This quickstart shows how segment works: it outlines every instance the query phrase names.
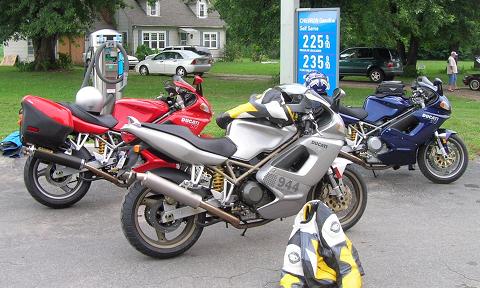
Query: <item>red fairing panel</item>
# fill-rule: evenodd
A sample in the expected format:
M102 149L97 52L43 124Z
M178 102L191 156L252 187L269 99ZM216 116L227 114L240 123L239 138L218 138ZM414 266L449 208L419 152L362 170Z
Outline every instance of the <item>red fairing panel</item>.
M86 122L74 116L72 116L73 120L73 124L74 130L75 131L79 133L99 134L103 134L107 132L109 129L105 127L100 126Z
M141 153L142 159L144 159L145 163L135 168L133 168L134 171L138 173L143 173L159 168L177 168L177 164L168 162L160 158L159 158L149 151L147 150L142 150Z
M114 130L119 131L124 125L128 123L128 116L133 116L141 122L152 122L157 119L161 117L169 111L168 105L162 101L157 100L124 98L116 101L114 108L113 115L119 122L113 129Z
M53 101L43 98L36 96L27 95L23 99L23 101L28 102L38 110L44 114L58 123L64 126L73 128L74 124L72 120L72 116L70 110Z

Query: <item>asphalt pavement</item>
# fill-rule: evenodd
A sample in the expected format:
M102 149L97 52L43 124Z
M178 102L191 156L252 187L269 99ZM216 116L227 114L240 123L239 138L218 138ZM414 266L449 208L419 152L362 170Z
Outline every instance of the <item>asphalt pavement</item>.
M33 200L23 185L23 159L0 159L0 287L277 287L286 243L291 230L292 218L273 222L265 226L248 230L245 237L240 236L241 231L218 224L205 229L199 241L182 256L167 260L158 260L142 255L130 246L122 234L119 217L121 205L125 191L105 182L94 183L85 198L69 209L55 210L44 207ZM367 209L361 221L347 233L357 248L366 273L363 287L439 287L480 288L480 160L471 161L466 174L458 181L449 185L433 184L418 171L409 171L405 168L379 172L376 179L369 171L364 174L369 189Z

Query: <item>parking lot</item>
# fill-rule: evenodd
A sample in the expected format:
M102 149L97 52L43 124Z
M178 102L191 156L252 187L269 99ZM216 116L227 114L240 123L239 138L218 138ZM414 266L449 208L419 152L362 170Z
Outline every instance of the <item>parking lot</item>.
M245 237L240 237L241 231L218 224L205 229L199 241L183 256L168 260L151 259L139 253L130 246L122 234L119 218L121 202L125 191L105 182L95 182L86 197L72 208L61 210L49 209L35 202L23 186L23 159L0 159L2 189L0 195L0 287L275 287L279 279L285 246L291 229L292 218L273 222L263 227L248 230ZM364 173L369 191L367 210L360 222L347 233L358 250L365 269L365 287L454 287L471 288L480 286L480 160L473 160L464 176L458 182L448 185L434 185L418 172L405 169L381 171L375 179L370 171Z

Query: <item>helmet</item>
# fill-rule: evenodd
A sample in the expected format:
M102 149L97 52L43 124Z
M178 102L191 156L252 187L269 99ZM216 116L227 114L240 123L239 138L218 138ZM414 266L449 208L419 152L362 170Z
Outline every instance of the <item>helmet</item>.
M304 85L309 89L313 90L315 92L320 95L325 94L326 92L330 87L327 76L324 74L320 72L314 71L312 71L305 75L305 81Z
M104 102L103 95L95 87L87 86L82 88L77 92L76 97L75 103L80 106L86 110L90 112L95 112L100 113L104 106Z

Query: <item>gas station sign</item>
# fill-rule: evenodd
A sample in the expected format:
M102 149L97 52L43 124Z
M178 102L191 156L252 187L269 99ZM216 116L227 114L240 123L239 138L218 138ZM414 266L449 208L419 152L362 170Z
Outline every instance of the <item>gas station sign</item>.
M326 75L330 86L326 93L331 96L334 89L338 87L339 79L339 55L340 33L340 8L315 8L313 9L297 9L296 38L296 82L303 84L305 75L312 71L320 72Z

